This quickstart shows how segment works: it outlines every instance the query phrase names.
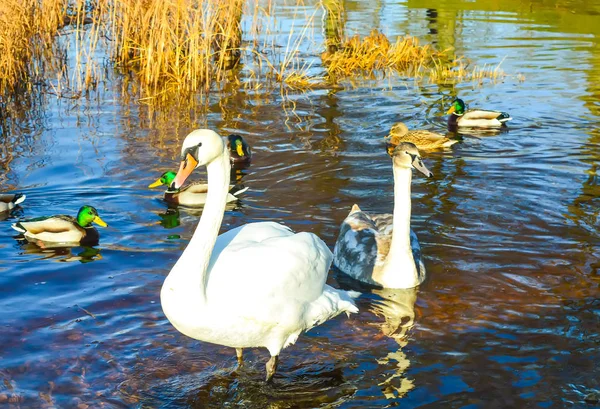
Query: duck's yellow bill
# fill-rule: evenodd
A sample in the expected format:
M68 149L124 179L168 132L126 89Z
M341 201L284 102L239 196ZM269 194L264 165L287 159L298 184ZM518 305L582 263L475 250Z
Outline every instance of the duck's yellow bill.
M450 114L455 112L456 108L454 106L454 105L450 107L446 114Z
M241 143L239 143L238 145L237 143L236 150L237 152L240 157L244 157L245 155L243 149L243 147Z
M107 223L104 222L99 216L95 216L94 220L93 218L93 223L94 223L102 227L107 227Z
M163 184L161 180L161 178L158 179L154 182L151 184L147 186L150 188L154 188L162 185Z

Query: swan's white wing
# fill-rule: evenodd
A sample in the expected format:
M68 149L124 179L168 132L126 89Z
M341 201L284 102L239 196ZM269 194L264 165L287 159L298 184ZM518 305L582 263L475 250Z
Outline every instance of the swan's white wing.
M207 296L210 300L212 294L226 295L237 301L257 305L279 308L281 301L296 300L300 303L312 302L322 295L332 258L331 252L322 240L312 233L294 233L286 227L272 222L248 224L219 236L211 258L207 283Z
M356 308L347 293L333 289L325 284L332 258L331 252L322 240L312 233L294 233L284 226L270 222L247 224L219 236L209 266L209 276L207 282L207 300L219 316L226 317L229 325L235 325L240 329L238 337L243 337L243 345L265 346L274 353L295 341L300 333L342 312L354 312Z

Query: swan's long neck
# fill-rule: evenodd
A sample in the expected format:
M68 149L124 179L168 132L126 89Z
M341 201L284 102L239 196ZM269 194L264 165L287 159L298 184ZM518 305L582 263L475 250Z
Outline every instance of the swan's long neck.
M389 252L385 264L384 270L385 280L391 280L394 284L390 283L390 287L407 288L418 285L418 274L412 251L410 240L411 196L412 169L408 168L401 168L395 166L393 170L394 174L394 200L393 223L393 233Z
M207 165L208 189L207 199L198 225L188 245L169 275L169 283L171 287L177 286L180 291L188 289L197 297L199 293L199 302L206 303L207 274L212 251L218 236L224 213L229 185L230 161L228 152L226 147L224 153Z

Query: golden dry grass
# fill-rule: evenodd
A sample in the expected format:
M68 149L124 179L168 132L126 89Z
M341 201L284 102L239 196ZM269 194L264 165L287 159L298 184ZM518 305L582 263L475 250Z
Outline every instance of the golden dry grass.
M371 34L363 38L356 36L343 40L338 46L335 52L326 52L321 55L326 66L329 77L335 80L357 75L371 76L377 72L382 72L391 70L404 71L412 67L416 68L428 63L433 58L440 54L428 45L421 46L416 38L410 37L399 38L393 43L383 34L375 30Z
M208 91L212 81L222 80L225 71L236 64L240 54L241 33L240 28L243 0L231 0L223 1L215 0L201 1L179 0L102 0L108 3L107 17L112 29L112 54L115 62L124 69L135 74L148 96L172 92L185 92Z
M56 49L56 38L60 29L67 25L83 26L85 18L85 0L3 0L0 4L0 95L30 91L33 82L41 80L50 71L61 68L64 64L64 50Z
M328 78L334 82L356 76L372 77L378 74L398 73L421 81L425 76L432 82L481 81L487 79L497 80L505 75L499 67L480 67L476 66L470 67L461 58L451 63L442 63L445 58L445 53L434 49L429 45L420 45L418 39L409 36L397 38L395 42L390 41L382 32L375 30L363 38L355 36L341 40L333 52L326 51L321 56L328 73Z
M45 82L47 90L60 96L79 97L83 91L95 89L103 74L99 54L105 53L109 58L110 65L117 68L126 94L133 92L138 100L149 104L164 103L182 97L194 102L195 97L230 84L256 90L269 86L283 86L292 91L331 86L346 79L397 73L420 80L426 77L435 82L496 79L504 74L497 68L473 68L459 60L453 64L443 63L445 55L411 37L398 38L394 42L376 30L364 38L357 36L346 38L343 33L344 12L334 4L326 3L326 37L322 57L325 77L310 75L311 65L305 61L300 50L307 50L319 25L314 23L320 9L300 7L302 0L297 0L292 27L286 27L289 37L286 46L277 45L273 20L274 6L270 1L252 4L238 0L1 0L0 5L0 95L30 91L33 83ZM243 82L231 69L244 62L245 78ZM244 14L251 24L242 42L241 21Z

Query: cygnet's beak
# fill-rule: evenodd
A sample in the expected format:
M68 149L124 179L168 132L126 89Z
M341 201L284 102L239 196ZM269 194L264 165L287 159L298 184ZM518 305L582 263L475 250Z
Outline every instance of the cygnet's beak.
M427 169L427 168L423 163L420 157L416 156L412 163L413 167L428 177L432 177L433 173Z

